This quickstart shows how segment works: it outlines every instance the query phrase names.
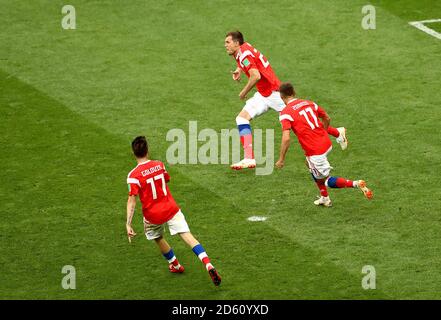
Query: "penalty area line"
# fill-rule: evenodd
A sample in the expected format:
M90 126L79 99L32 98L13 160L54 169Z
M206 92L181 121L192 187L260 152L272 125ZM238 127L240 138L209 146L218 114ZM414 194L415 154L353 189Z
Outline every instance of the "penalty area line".
M434 37L440 40L441 40L441 33L438 32L426 26L427 25L424 24L441 22L441 19L429 19L431 20L413 21L409 22L410 25Z

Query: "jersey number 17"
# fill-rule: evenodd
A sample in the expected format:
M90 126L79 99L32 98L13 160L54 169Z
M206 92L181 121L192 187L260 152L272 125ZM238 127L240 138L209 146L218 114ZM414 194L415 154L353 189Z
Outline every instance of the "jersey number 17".
M152 178L147 179L146 182L151 185L153 200L157 199L157 192L156 188L155 183L154 181L158 180L162 180L162 189L164 196L167 196L166 184L163 172L162 174L158 175L157 175Z
M305 109L300 111L299 114L303 116L313 131L316 127L319 127L318 121L316 116L312 109L312 108L309 107ZM314 123L310 120L308 115L307 112L310 114L313 119ZM315 123L315 127L314 125Z

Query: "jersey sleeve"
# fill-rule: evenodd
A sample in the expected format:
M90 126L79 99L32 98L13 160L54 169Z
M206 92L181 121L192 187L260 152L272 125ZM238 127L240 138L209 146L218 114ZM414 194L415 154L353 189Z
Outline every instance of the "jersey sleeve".
M251 69L258 69L258 68L253 56L251 55L247 55L242 61L243 70L246 72L247 72Z
M135 178L129 176L127 179L128 189L129 196L135 196L139 194L139 191L141 186L139 180Z
M291 116L292 115L286 114L280 114L279 118L279 122L280 120L282 126L282 130L287 130L291 129L291 125L294 120Z
M170 180L170 176L165 167L164 163L161 163L164 171L164 177L166 182L168 183Z
M323 118L326 114L325 110L320 106L315 103L314 104L314 108L319 118Z

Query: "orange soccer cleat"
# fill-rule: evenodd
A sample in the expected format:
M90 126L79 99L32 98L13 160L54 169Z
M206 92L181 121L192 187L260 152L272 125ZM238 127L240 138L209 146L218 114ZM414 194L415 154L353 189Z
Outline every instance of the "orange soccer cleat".
M373 198L373 192L368 187L367 189L366 182L363 180L359 180L358 182L358 186L359 188L363 193L366 198L370 200Z

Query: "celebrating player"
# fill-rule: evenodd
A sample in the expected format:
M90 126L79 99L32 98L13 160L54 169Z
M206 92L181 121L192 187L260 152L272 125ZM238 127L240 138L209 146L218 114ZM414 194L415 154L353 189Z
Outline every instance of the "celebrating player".
M225 47L228 54L234 57L237 63L237 68L232 73L233 80L240 81L242 72L248 77L248 82L239 94L239 98L244 100L252 88L256 86L257 91L252 98L248 99L244 107L236 118L236 122L244 152L244 159L239 162L232 165L231 168L238 170L246 168L256 168L256 162L254 158L252 144L252 137L250 121L256 117L266 112L271 108L279 113L285 106L280 96L279 90L280 82L273 70L269 62L264 55L244 40L242 33L237 31L227 33L225 40ZM328 133L336 137L343 150L347 148L347 142L345 132L345 128L338 128L328 127Z
M132 143L132 149L138 164L128 175L127 181L129 188L129 193L127 205L127 221L126 226L129 243L136 234L131 226L136 204L136 197L138 194L142 205L144 228L145 234L148 240L154 240L158 246L161 252L169 264L169 271L173 273L184 273L184 268L179 262L170 246L163 236L165 224L167 224L171 235L179 234L182 239L193 251L204 264L214 284L218 287L221 282L221 278L211 262L204 248L194 237L190 232L188 225L183 214L173 198L167 185L170 179L170 177L162 162L148 159L148 147L146 139L143 135L134 139Z
M306 156L307 165L320 191L321 196L318 200L314 201L314 205L322 205L326 207L333 206L328 194L327 187L334 188L359 188L367 199L371 199L373 195L372 191L366 187L366 181L360 180L354 181L339 177L333 176L329 176L332 168L329 163L327 157L332 148L332 144L326 131L330 123L330 119L326 112L314 102L295 98L295 91L293 87L290 83L283 83L280 87L280 91L281 97L286 106L280 114L279 119L282 125L282 140L279 159L275 165L281 169L284 165L285 157L290 144L290 129L295 133Z

